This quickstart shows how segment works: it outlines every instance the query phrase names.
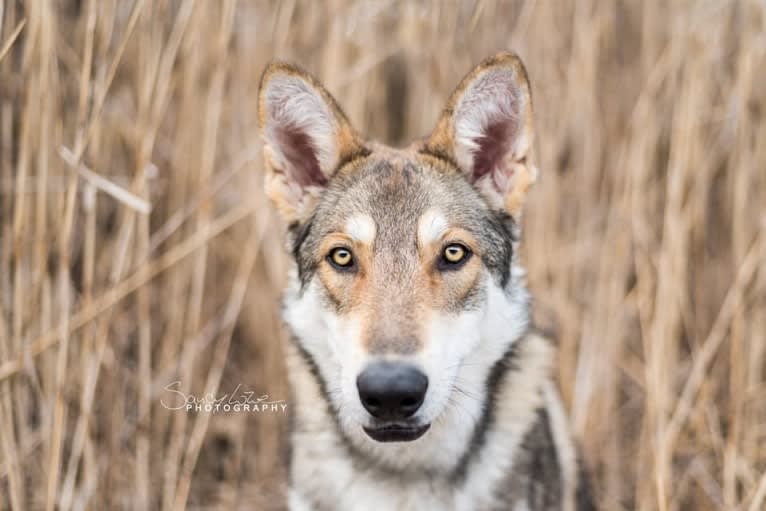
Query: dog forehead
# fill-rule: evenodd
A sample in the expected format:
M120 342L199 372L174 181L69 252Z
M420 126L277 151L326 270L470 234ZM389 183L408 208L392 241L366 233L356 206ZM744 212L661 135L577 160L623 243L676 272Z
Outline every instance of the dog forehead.
M433 228L425 230L432 236L434 229L457 224L467 227L481 222L481 217L486 213L484 204L464 178L456 173L446 173L416 159L382 159L368 158L364 163L333 179L315 214L315 221L325 232L344 231L354 237L361 235L366 238L372 230L377 243L386 239L401 241L403 237L411 238L424 233L424 222ZM371 219L374 227L367 225Z
M294 234L293 251L302 285L306 285L315 273L321 253L322 241L332 233L342 233L371 247L377 268L387 268L391 279L413 275L418 264L419 252L423 246L437 242L445 228L462 228L472 234L478 244L475 248L486 267L503 287L509 281L515 229L513 219L502 212L492 210L476 189L456 170L438 166L439 162L412 160L397 161L369 156L353 164L351 169L342 169L330 181L311 216L302 223L296 223L291 229Z

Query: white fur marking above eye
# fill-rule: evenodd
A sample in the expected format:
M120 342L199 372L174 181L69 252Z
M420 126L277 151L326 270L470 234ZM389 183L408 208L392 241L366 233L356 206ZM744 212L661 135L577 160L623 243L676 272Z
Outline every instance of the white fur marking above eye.
M370 245L373 243L376 233L376 226L374 221L369 215L363 214L359 214L349 218L346 222L345 230L348 235L356 241Z
M418 223L418 243L423 246L433 243L439 240L449 226L447 220L443 214L437 210L428 209L421 217Z

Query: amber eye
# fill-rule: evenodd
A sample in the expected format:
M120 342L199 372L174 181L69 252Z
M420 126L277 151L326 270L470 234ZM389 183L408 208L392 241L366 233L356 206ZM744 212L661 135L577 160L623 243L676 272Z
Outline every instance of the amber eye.
M454 269L462 265L467 260L471 253L465 246L457 243L453 243L445 247L442 253L441 266L445 269Z
M330 252L328 256L328 260L337 268L346 269L350 268L353 264L353 257L352 253L349 249L342 247L337 247Z

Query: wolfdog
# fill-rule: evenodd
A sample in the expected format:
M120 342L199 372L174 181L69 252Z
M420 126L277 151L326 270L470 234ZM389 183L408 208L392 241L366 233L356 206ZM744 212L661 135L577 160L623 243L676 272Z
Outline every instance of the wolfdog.
M593 503L551 371L555 347L531 327L524 273L516 256L520 235L520 216L525 197L538 172L533 161L533 110L527 72L518 56L504 51L483 61L462 80L449 99L431 135L400 150L367 140L354 130L335 100L316 79L292 64L269 63L261 79L258 104L268 195L285 220L287 244L295 262L283 300L283 316L291 339L287 347L287 364L292 396L288 503L290 510L593 510Z

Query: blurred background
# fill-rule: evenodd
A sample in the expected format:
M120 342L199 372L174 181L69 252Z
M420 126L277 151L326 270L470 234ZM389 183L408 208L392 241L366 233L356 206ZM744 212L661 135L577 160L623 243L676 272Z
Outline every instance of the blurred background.
M453 86L476 62L500 49L514 49L526 62L533 86L540 176L525 213L521 259L528 269L536 323L556 337L560 346L557 377L604 510L766 510L766 33L766 3L758 0L408 1L174 1L119 0L0 1L0 509L258 509L283 508L286 413L193 413L167 409L169 384L194 395L231 393L237 386L288 401L277 302L289 260L283 248L282 227L264 199L255 100L260 72L272 57L296 61L319 77L339 100L355 126L370 137L396 145L430 132Z

